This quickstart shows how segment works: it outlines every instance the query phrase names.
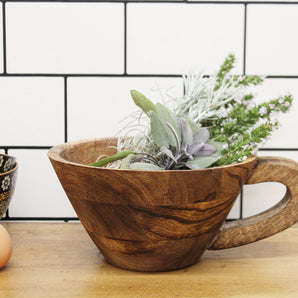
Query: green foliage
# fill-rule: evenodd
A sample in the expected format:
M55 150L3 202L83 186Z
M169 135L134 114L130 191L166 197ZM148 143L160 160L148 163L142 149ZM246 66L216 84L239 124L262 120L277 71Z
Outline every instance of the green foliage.
M194 159L187 162L187 166L192 169L198 169L207 168L209 167L217 161L221 157L219 153L218 152L208 156L203 156L195 157Z
M149 160L149 162L154 164L160 168L168 170L187 168L193 169L206 167L218 160L220 156L215 146L209 142L209 137L210 135L207 128L201 128L195 123L175 116L173 112L160 104L156 104L156 113L151 111L150 118L150 136L157 150L156 157ZM143 158L139 157L135 160L144 160L148 162L148 158L146 154ZM130 168L134 167L134 163L132 163ZM197 158L203 156L207 158Z
M156 171L160 171L164 170L164 169L154 164L150 163L139 162L135 162L131 164L130 167L131 170L143 170Z
M229 164L242 161L254 154L262 143L271 135L272 131L278 127L277 114L288 112L293 100L292 95L285 95L257 105L251 92L247 87L255 87L263 82L263 78L256 76L246 76L232 75L231 72L235 65L235 56L231 53L224 61L216 75L207 78L202 75L187 75L183 76L185 91L183 98L174 99L175 106L173 110L159 103L155 104L139 91L131 90L131 95L134 102L141 110L141 116L134 120L139 121L145 113L149 123L143 131L134 138L118 144L119 153L115 155L91 164L95 166L104 166L112 162L122 159L120 169L152 170L198 169ZM140 123L133 122L136 128Z
M90 166L97 167L101 167L106 165L110 163L124 158L131 154L134 154L134 152L130 151L121 151L123 152L119 152L116 154L111 156L104 159L101 159L95 162L88 164Z
M162 146L168 147L175 144L175 138L173 134L169 131L169 129L159 117L156 113L153 112L150 117L151 131L151 136L155 144L160 147L164 147Z
M228 75L233 68L235 63L235 58L234 54L229 54L227 58L225 59L223 64L221 66L216 76L217 85L216 85L214 89L217 90L219 89L227 75Z
M236 86L244 85L245 86L253 85L257 85L263 82L262 78L258 76L252 76L248 75L244 76L240 76L234 75L236 76L230 76L230 71L234 68L235 64L235 58L234 54L229 54L227 58L225 59L216 76L216 80L217 84L214 89L217 90L221 87L224 81L228 79L231 82L237 82Z
M130 154L124 158L120 166L120 169L130 169L130 166L133 161L136 157L136 155L137 154L133 153L131 154Z
M136 90L131 90L130 92L135 104L139 107L147 114L151 111L152 111L156 112L156 108L154 104L146 97L141 93Z
M275 118L277 113L283 112L284 113L288 111L291 105L293 99L291 95L286 95L252 107L248 109L249 103L252 99L252 97L246 97L244 102L234 103L233 107L227 117L219 118L213 123L214 127L212 134L213 139L219 141L228 145L228 148L224 151L225 155L215 165L223 165L244 160L249 156L253 154L260 143L264 142L265 139L270 136L273 130L278 127L278 122Z

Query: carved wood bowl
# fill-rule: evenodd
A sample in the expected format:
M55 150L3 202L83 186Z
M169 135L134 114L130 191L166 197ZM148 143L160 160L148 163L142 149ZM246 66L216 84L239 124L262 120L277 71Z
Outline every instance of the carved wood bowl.
M83 225L98 248L110 264L126 269L140 271L166 271L180 269L196 263L206 249L216 249L232 247L255 241L267 237L284 229L295 223L298 218L298 195L298 164L290 160L278 158L261 158L251 157L243 162L226 166L200 170L150 171L140 171L90 167L85 164L95 161L99 155L113 155L116 151L108 146L117 144L114 138L103 138L68 143L51 148L48 154L57 175L71 203ZM288 187L288 192L282 201L276 206L262 214L247 219L224 223L244 183L256 183L266 181L280 181Z

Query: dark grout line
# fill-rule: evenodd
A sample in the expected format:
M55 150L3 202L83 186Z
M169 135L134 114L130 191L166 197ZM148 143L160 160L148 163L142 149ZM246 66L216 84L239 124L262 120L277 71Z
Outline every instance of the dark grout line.
M79 221L79 218L77 217L11 217L7 216L9 217L4 217L0 222L3 221L62 221L66 222L71 221Z
M64 142L67 142L68 140L68 99L67 95L68 95L67 91L68 91L67 81L67 77L65 75L64 80Z
M243 35L243 75L247 74L246 73L246 48L247 44L246 41L247 33L246 35L247 29L247 4L244 4L244 14ZM240 219L244 218L243 217L243 202L244 198L243 197L243 191L241 188L240 197L239 215Z
M182 74L143 74L107 74L106 73L100 74L84 74L86 73L78 74L80 73L74 74L65 74L67 73L61 74L51 74L43 73L45 74L37 73L1 73L0 78L3 77L48 77L65 78L63 77L72 78L80 77L84 78L93 77L91 78L96 77L100 78L100 77L123 78L127 77L132 78L144 78L148 77L173 78L181 78ZM266 75L265 78L270 79L298 79L298 75ZM207 78L211 76L207 74L203 76Z
M243 199L244 201L243 189L241 189L240 194L240 203L239 210L240 208L239 213L240 213L239 215L240 219L243 219Z
M263 147L263 148L258 149L261 151L298 151L298 148L267 148Z
M54 146L30 146L14 145L5 145L1 146L0 144L0 149L4 149L6 151L13 149L28 150L38 150L49 149Z
M2 37L3 39L3 74L6 75L7 73L7 61L6 48L7 50L6 41L6 5L4 1L2 4L2 23L3 29L2 27L3 33L2 31L3 37Z
M243 49L243 75L247 74L246 73L246 54L247 48L246 50L247 44L247 4L244 4L244 32Z
M271 5L275 4L280 5L280 4L285 5L293 5L298 4L298 1L249 1L251 0L243 1L215 1L217 0L211 1L202 1L196 0L192 1L182 0L145 0L25 0L27 1L21 0L0 0L3 3L8 2L13 3L17 2L28 3L34 3L38 2L43 3L112 3L137 3L135 4L142 3L157 3L155 4L163 3L167 3L200 4L221 4L225 5L234 4L242 4Z
M124 75L127 75L127 3L124 3Z
M118 78L123 77L180 77L183 75L181 74L129 74L125 73L125 74L121 73L117 74L110 74L104 73L100 74L100 73L96 74L76 73L77 74L65 73L9 73L5 74L1 73L0 77L60 77L58 78L65 77L116 77Z

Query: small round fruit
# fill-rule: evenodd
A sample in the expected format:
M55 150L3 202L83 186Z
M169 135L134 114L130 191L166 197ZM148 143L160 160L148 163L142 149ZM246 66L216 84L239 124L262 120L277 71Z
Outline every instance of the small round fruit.
M10 258L12 253L12 244L10 236L6 230L1 224L0 226L0 268L4 267L6 265Z

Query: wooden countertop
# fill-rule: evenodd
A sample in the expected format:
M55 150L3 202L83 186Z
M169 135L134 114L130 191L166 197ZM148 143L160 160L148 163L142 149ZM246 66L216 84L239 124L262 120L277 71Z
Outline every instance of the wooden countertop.
M98 251L80 223L53 223L1 222L9 232L12 238L14 250L11 260L0 272L0 297L168 297L298 297L298 224L276 235L259 242L236 248L216 251L206 251L202 257L200 262L193 266L182 270L163 273L142 273L123 270L109 265Z

